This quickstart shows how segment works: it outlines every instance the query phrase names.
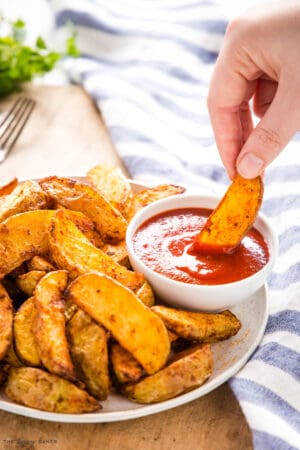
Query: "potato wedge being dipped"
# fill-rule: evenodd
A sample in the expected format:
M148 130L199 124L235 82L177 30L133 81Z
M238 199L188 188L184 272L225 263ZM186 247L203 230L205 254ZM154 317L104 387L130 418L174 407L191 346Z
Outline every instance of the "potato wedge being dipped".
M263 182L260 176L253 179L246 179L237 174L228 189L223 198L209 217L206 223L196 238L193 245L193 250L200 253L213 254L219 254L230 253L234 251L253 224L255 220L263 198Z

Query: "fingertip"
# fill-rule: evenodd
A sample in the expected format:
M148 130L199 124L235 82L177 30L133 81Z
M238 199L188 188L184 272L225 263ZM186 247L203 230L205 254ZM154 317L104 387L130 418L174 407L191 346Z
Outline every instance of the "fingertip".
M257 155L253 153L249 152L245 154L238 160L237 165L237 170L240 175L245 178L250 179L254 178L259 175L260 175L264 167L264 161Z

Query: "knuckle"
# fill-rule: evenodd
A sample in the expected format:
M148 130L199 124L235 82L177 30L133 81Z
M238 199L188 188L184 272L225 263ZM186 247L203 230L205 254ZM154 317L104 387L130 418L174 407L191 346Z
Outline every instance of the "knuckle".
M261 127L257 127L257 137L260 142L261 142L265 145L270 147L281 148L282 144L281 138L279 134L279 133L274 130L273 129L260 126Z

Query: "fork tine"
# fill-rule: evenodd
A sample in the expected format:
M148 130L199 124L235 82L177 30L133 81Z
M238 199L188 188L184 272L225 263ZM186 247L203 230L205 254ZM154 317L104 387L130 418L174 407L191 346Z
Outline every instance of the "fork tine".
M13 120L9 124L7 128L4 132L0 139L0 147L5 148L8 152L12 148L19 136L28 120L31 113L35 105L34 101L30 99L23 99L23 102L19 106L15 114Z
M13 104L11 108L9 109L2 120L0 124L0 128L4 125L6 121L8 121L14 112L18 105L23 99L22 97L19 97Z

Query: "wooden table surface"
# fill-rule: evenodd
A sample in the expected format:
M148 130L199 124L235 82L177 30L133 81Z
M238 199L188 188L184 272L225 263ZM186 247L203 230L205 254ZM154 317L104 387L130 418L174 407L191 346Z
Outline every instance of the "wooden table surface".
M225 384L212 392L187 404L164 412L133 420L100 424L73 424L55 423L32 419L0 411L0 449L99 450L252 450L251 433L239 406L228 385ZM80 88L73 86L56 87L29 86L27 92L36 99L37 105L19 141L4 163L0 164L0 185L15 176L20 179L45 176L50 174L77 175L85 174L89 168L98 163L110 163L118 165L124 169L116 154L100 116L94 105ZM13 100L13 96L8 99L0 102L0 112L5 110Z

